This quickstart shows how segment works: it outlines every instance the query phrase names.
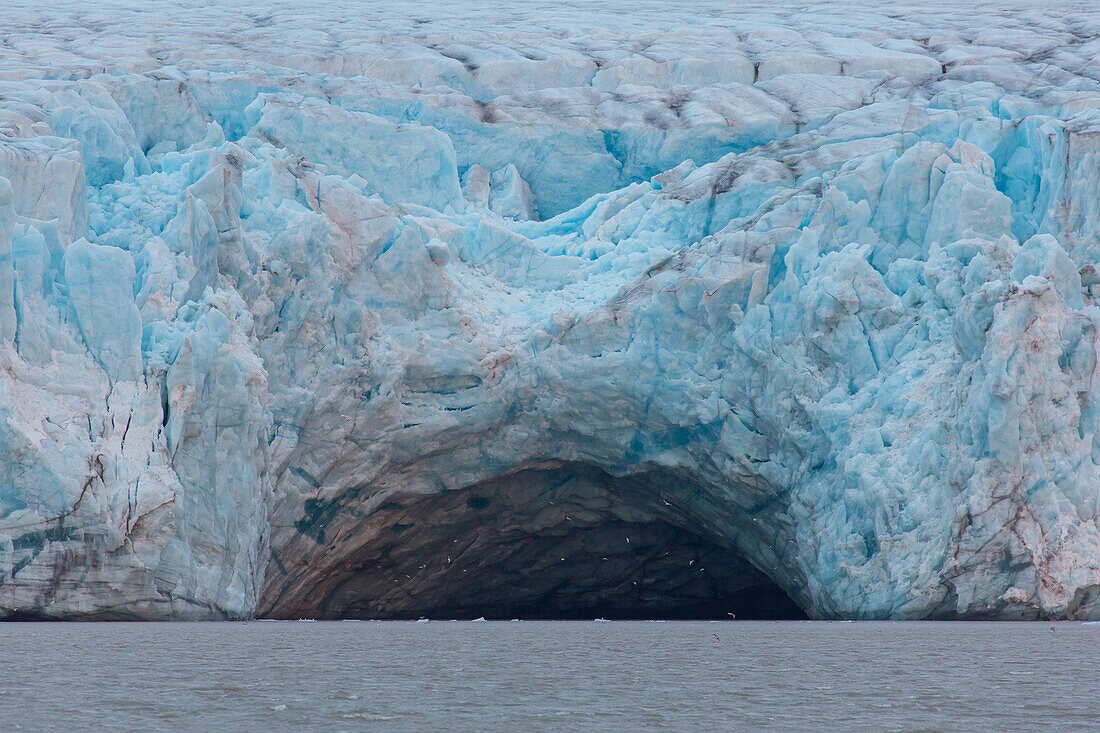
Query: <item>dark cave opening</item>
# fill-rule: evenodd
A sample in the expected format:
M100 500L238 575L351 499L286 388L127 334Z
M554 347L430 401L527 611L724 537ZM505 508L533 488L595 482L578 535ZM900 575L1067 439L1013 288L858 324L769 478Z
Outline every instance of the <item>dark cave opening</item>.
M366 540L353 549L324 554L342 557L338 565L319 575L303 597L274 605L266 616L283 618L456 619L804 619L806 614L773 580L749 563L740 552L706 535L643 484L623 481L591 467L571 465L561 468L522 471L455 492L382 504L355 533Z

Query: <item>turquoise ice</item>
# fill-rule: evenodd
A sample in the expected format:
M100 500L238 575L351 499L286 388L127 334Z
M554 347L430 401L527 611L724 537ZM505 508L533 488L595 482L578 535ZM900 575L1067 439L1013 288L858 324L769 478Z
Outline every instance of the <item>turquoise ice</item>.
M459 6L437 9L430 23L404 7L333 3L318 15L271 2L245 13L121 2L77 16L59 3L12 13L0 76L0 614L54 617L230 618L312 612L331 584L390 531L370 518L387 507L541 471L599 471L615 480L624 509L546 509L536 520L550 527L664 509L692 531L729 546L815 618L1100 618L1100 380L1095 380L1100 319L1100 84L1090 72L1100 53L1100 13L1067 0L1039 10L877 7L855 10L810 2L796 18L762 6L626 10L614 3L491 17Z

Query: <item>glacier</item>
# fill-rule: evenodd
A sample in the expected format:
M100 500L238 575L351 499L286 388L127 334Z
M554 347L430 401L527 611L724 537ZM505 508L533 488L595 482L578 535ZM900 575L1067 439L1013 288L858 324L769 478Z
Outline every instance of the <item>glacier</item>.
M109 0L82 7L51 0L3 9L0 100L0 618L199 619L643 614L754 612L828 618L1100 619L1100 272L1100 14L1091 2L908 3L672 3L568 0L563 6L334 2L320 9L271 0L224 7Z

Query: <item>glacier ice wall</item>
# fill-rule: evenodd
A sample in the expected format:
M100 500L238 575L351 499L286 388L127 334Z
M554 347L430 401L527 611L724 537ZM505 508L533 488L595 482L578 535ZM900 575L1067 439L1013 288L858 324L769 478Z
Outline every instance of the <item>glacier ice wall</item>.
M1087 2L977 8L958 2L857 7L803 1L789 17L768 4L678 6L604 3L517 10L336 3L315 14L278 2L224 10L114 1L74 10L56 2L8 10L0 61L0 617L221 618L392 613L476 607L478 597L507 597L505 569L557 590L595 577L633 531L654 550L695 537L728 551L711 571L742 590L772 582L810 616L829 618L1100 618L1100 381L1096 380L1100 289L1100 14ZM616 577L579 592L585 598L632 597L640 569L623 559ZM660 569L649 600L671 588Z

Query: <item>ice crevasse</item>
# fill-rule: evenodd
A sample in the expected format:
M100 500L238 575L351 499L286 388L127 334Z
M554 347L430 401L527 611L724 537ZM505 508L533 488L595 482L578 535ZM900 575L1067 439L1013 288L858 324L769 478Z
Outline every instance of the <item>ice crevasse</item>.
M0 72L0 618L218 618L610 613L667 614L675 604L786 602L813 618L1100 618L1100 381L1096 380L1100 314L1100 12L1070 1L990 10L936 2L918 11L884 2L855 9L805 1L792 13L758 5L584 4L510 12L441 5L430 18L400 4L334 3L315 15L279 2L228 10L116 1L78 12L55 2L8 13Z

